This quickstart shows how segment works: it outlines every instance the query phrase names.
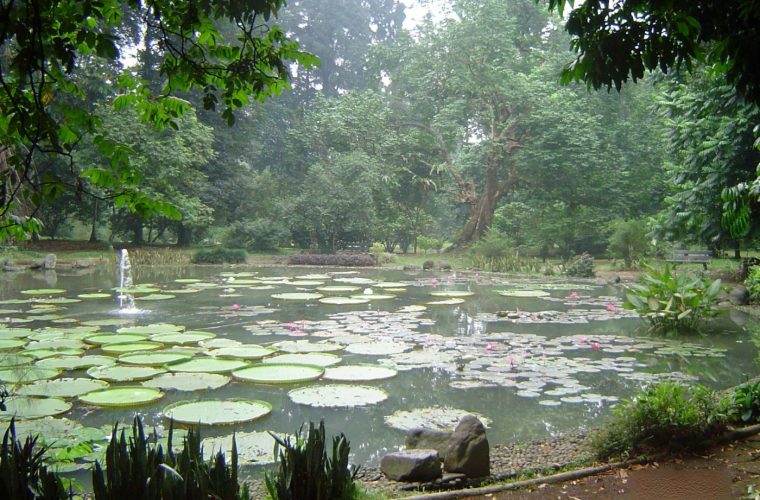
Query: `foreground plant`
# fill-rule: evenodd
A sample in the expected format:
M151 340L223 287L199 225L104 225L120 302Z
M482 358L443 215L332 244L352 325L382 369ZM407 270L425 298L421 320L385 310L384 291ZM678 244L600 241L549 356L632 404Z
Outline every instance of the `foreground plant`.
M671 266L666 265L662 271L651 270L643 275L638 283L630 285L626 292L625 308L636 310L640 316L649 321L651 330L659 332L675 331L686 332L695 330L703 319L717 316L717 298L720 291L721 280L705 280L686 273L675 273Z
M728 399L728 408L727 413L729 418L733 421L747 424L757 422L760 418L760 380L753 383L741 385L735 389Z
M273 500L348 500L354 497L358 490L354 480L359 468L349 465L350 443L343 434L333 437L331 457L327 453L324 423L322 420L317 428L313 422L309 423L308 433L302 437L303 427L296 433L294 443L289 436L283 438L272 434L279 448L278 467L276 473L266 473L265 480L267 491Z
M605 460L614 457L626 457L641 453L674 452L697 449L708 439L725 430L726 418L721 404L713 391L703 386L688 387L679 383L671 382L664 382L650 387L633 398L619 404L613 411L613 418L607 426L592 436L592 448L599 459Z

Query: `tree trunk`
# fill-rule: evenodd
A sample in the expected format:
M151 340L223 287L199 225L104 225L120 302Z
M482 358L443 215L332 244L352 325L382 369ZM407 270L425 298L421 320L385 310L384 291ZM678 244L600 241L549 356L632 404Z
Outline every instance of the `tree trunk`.
M89 242L93 243L98 241L97 234L97 225L99 208L98 204L98 200L96 199L93 204L92 214L91 221L91 233L89 238Z
M177 226L177 241L176 245L179 247L185 247L189 246L192 242L192 231L183 224L179 223Z
M142 222L135 221L132 226L133 237L132 242L136 245L141 245L144 243L143 232L143 226Z

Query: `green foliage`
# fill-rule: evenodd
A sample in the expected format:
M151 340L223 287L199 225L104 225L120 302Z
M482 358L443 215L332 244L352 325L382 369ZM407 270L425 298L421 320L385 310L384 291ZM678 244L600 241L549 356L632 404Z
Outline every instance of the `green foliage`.
M609 245L608 249L612 257L623 258L625 262L626 268L631 269L635 260L639 259L645 255L650 246L646 221L639 219L635 220L622 220L614 221L611 225L613 231L609 238Z
M571 258L568 262L564 264L564 274L568 276L588 278L594 276L594 258L586 252Z
M226 264L224 263L236 264L245 263L247 258L246 252L242 249L220 248L213 248L215 249L204 250L200 250L195 253L192 258L192 262L198 264Z
M73 494L67 493L62 481L56 474L49 472L43 463L43 459L46 449L37 444L37 437L28 436L23 443L17 440L14 421L12 421L4 434L0 451L0 497L8 499L20 500L33 499L52 500L73 498Z
M185 438L182 450L176 455L172 448L172 431L170 427L166 453L156 441L156 437L146 437L140 417L135 417L131 437L127 438L123 429L119 435L116 424L106 451L106 471L97 461L93 473L93 492L96 500L116 500L126 498L137 498L147 500L179 498L191 500L205 500L211 498L222 500L242 500L251 498L246 485L239 485L237 474L237 449L233 438L231 463L227 464L224 454L220 451L208 461L204 459L199 430L191 429Z
M485 235L485 236L472 245L471 250L473 254L476 258L486 260L484 261L503 259L512 256L514 252L506 236L496 229L491 227Z
M261 218L251 221L242 221L234 223L227 229L223 242L226 247L233 248L244 248L250 251L268 251L277 250L289 236L289 232L282 222L273 220L266 218Z
M640 453L659 452L663 451L674 452L696 449L707 440L723 431L725 427L726 418L723 412L723 408L713 391L703 386L688 387L675 382L664 382L648 388L631 399L619 403L613 411L613 418L604 428L592 435L592 447L598 459L605 460L614 457L627 457Z
M294 442L290 436L283 438L272 434L279 447L278 470L274 473L265 473L266 489L273 500L351 500L357 490L354 480L359 467L349 466L350 444L343 434L333 437L331 455L328 455L324 424L322 420L317 428L313 422L309 422L308 432L303 436L303 427L297 431Z
M641 317L649 321L652 331L663 332L677 331L686 332L695 330L701 320L717 315L717 297L721 289L721 280L705 280L684 272L676 274L670 265L666 265L662 271L651 269L640 278L639 282L628 286L624 308L636 310Z
M753 383L742 385L736 388L729 398L727 415L732 421L746 424L751 423L756 423L760 418L760 380Z
M417 248L423 251L426 255L428 250L432 250L436 252L436 253L440 253L445 243L443 240L436 238L423 235L417 236Z
M750 268L751 269L747 277L744 282L745 287L748 289L750 296L751 302L756 302L760 301L760 267L755 266Z

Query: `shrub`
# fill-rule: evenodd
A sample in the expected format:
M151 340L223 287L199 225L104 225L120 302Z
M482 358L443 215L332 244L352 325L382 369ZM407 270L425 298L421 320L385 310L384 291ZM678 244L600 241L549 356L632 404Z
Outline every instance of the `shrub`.
M730 419L735 422L748 423L754 423L760 420L760 380L750 384L745 384L736 388L733 393L729 396L727 413Z
M226 247L235 248L242 248L253 251L269 251L278 249L283 241L289 236L289 232L285 226L281 223L267 218L260 218L252 221L239 222L233 223L227 230L223 242Z
M185 438L183 448L177 456L172 449L172 431L170 427L166 454L156 440L146 437L140 417L136 417L133 422L131 438L127 438L124 431L118 434L118 426L114 426L111 439L106 450L106 470L97 461L93 470L93 488L95 500L114 500L128 498L147 500L177 498L200 500L212 498L220 500L238 500L251 498L246 485L239 486L237 475L237 450L233 437L231 463L227 465L224 454L220 451L207 462L203 456L199 431L191 429Z
M663 332L671 331L686 332L696 329L702 319L715 316L717 312L717 299L721 284L720 280L710 281L684 273L675 274L671 266L667 265L661 272L652 269L641 277L639 282L628 286L624 308L636 310L641 317L649 321L651 330Z
M747 277L744 281L744 285L748 290L750 295L750 299L752 302L756 302L760 301L760 267L752 267Z
M647 236L648 230L645 220L628 220L622 221L618 220L613 225L613 231L609 238L608 252L614 257L624 259L626 268L631 269L635 261L643 257L650 247L650 242Z
M288 264L293 265L335 266L358 267L375 266L376 262L375 258L369 254L301 254L288 257Z
M501 232L493 228L488 230L485 236L472 245L471 250L474 256L480 259L486 260L492 260L506 258L514 254L508 240Z
M37 444L37 436L28 436L24 442L17 440L14 420L12 420L4 435L0 447L0 497L15 500L48 499L52 500L73 498L73 493L67 493L62 481L55 473L48 471L42 460L47 449Z
M350 500L358 489L354 482L358 467L349 467L349 459L350 445L343 433L333 438L331 457L327 453L324 423L322 420L317 428L311 421L306 435L302 437L303 426L296 434L294 442L290 437L282 438L272 434L280 447L279 451L278 470L274 473L265 473L265 480L267 491L273 500Z
M599 459L606 460L613 457L627 457L635 454L662 451L674 452L696 449L708 439L725 430L726 420L718 400L713 391L703 386L688 387L674 382L664 382L650 387L632 399L620 403L613 411L613 419L606 427L592 435L592 448Z
M426 255L428 250L433 250L437 253L441 252L445 241L435 238L422 235L417 237L417 248L423 251Z
M580 277L587 278L595 276L593 269L594 265L594 258L586 252L581 254L573 257L564 265L564 274L573 277Z
M231 264L246 263L247 253L242 249L219 248L204 250L199 250L193 255L192 262L198 264L216 264L233 263Z

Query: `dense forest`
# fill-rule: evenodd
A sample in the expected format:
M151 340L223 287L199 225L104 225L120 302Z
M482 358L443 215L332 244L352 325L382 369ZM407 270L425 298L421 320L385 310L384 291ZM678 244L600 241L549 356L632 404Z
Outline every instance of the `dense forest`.
M412 30L404 29L405 7L400 0L291 1L268 21L320 60L318 66L307 59L289 65L289 83L259 102L240 103L233 115L210 112L209 94L189 88L177 96L184 113L159 130L141 118L140 111L122 104L119 75L125 68L159 94L167 76L159 65L169 49L161 42L160 28L127 11L115 36L123 57L116 59L89 54L79 58L72 74L82 92L75 102L56 102L55 106L74 106L97 119L107 138L126 150L140 194L174 208L138 214L91 180L98 166L113 162L113 149L104 154L101 136L78 137L64 155L35 154L35 176L75 187L51 193L50 203L15 207L16 213L39 218L42 237L186 245L216 245L262 251L286 246L327 252L380 245L388 252L470 247L477 241L501 245L527 256L564 258L582 253L628 257L634 246L654 244L654 252L676 245L696 245L718 250L741 249L755 236L750 203L737 207L747 222L738 231L721 224L726 194L751 187L760 155L754 144L753 128L760 118L758 107L737 97L736 88L706 63L691 70L649 76L611 91L590 91L582 84L559 85L560 69L575 57L562 19L534 0L454 0L445 19L425 19ZM235 26L219 21L218 32L231 34Z

